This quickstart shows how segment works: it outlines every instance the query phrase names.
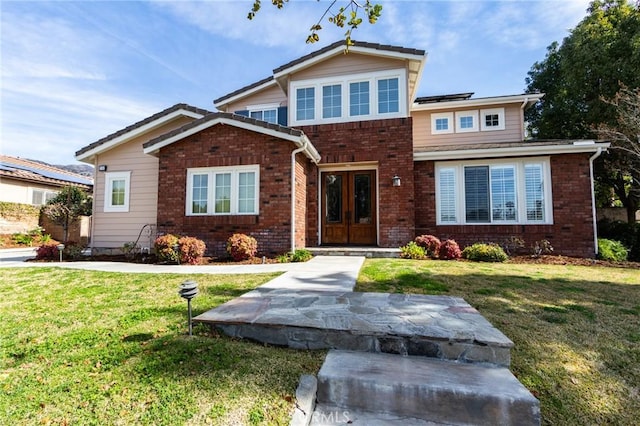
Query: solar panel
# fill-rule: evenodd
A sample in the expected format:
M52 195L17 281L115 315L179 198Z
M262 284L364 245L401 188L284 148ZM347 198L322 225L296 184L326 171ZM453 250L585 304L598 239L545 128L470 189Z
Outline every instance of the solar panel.
M16 170L23 170L49 178L87 185L91 185L93 184L91 179L86 177L62 173L56 172L51 170L41 169L35 167L31 167L26 165L18 165L4 162L0 162L0 166L5 170L9 171Z

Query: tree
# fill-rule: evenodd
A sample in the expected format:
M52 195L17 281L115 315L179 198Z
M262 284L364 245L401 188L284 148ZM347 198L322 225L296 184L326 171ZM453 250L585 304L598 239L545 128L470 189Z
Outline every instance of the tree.
M640 2L632 3L625 0L596 0L590 4L587 15L560 44L554 42L548 47L545 59L533 65L526 80L528 93L545 92L545 97L525 114L533 135L539 138L593 138L605 135L597 130L607 125L610 129L619 129L619 107L611 102L624 86L634 88L640 87L640 8ZM640 157L624 155L624 146L619 139L611 139L613 149L603 160L605 173L598 175L600 189L612 188L631 215L631 210L638 207L634 194L640 189L640 182L629 172L640 167Z
M306 39L306 43L314 43L320 40L318 32L322 29L321 23L329 14L328 22L340 28L348 27L345 34L346 50L353 44L351 37L352 31L358 28L364 20L360 15L361 11L365 16L370 24L375 24L381 15L382 7L380 4L373 3L369 0L362 1L354 0L350 0L346 1L346 5L340 7L334 12L338 0L333 0L321 16L317 23L310 27L310 33ZM254 18L261 7L261 0L254 0L253 5L247 17L250 21ZM289 0L271 0L272 5L281 10Z
M92 205L91 199L85 191L75 186L64 186L60 192L43 207L43 213L56 224L63 228L64 236L64 242L68 243L68 235L69 227L74 223L82 216L86 216L91 215Z

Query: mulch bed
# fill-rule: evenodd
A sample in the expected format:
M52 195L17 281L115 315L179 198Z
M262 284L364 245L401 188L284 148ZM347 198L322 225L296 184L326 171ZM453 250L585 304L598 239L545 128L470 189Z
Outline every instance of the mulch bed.
M569 257L558 255L543 255L535 257L530 255L528 256L515 256L508 259L507 263L545 264L548 265L564 265L587 266L598 266L622 268L633 268L640 269L640 262L632 262L628 261L622 262L618 262L606 261L594 259Z

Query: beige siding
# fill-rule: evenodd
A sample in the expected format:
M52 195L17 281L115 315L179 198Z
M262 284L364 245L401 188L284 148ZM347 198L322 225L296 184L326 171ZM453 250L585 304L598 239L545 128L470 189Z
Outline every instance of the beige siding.
M32 204L32 190L39 190L57 192L61 189L59 186L54 186L43 184L25 182L17 180L4 178L0 178L0 201L27 204Z
M158 201L158 159L153 156L144 154L142 145L149 140L192 121L191 118L182 117L167 124L97 156L96 165L107 165L107 172L116 172L131 171L130 185L129 212L104 212L105 190L105 172L97 172L95 181L92 243L92 247L101 248L120 248L126 242L136 241L141 230L145 224L156 224ZM141 245L147 246L148 241L141 241ZM176 189L184 191L184 187Z
M467 107L458 109L431 111L414 111L410 114L413 118L413 132L414 148L439 145L452 145L486 143L515 142L523 140L522 122L523 122L522 112L519 105L493 105L471 108ZM493 131L480 131L464 133L456 133L433 135L431 133L431 113L437 113L463 111L497 108L504 107L505 111L505 129Z
M228 112L232 113L236 111L246 110L248 106L254 105L273 104L277 104L280 106L287 106L287 99L283 91L276 84L276 86L269 88L254 94L234 103L229 104L224 112Z
M305 80L327 77L355 74L366 72L373 72L394 69L407 68L405 61L387 58L374 57L370 55L358 54L352 52L346 55L339 55L294 74L291 79L292 81Z

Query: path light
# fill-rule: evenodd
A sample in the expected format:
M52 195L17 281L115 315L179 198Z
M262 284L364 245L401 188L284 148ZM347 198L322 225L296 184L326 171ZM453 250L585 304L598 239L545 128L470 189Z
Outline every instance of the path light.
M64 261L63 260L63 251L65 247L65 245L61 243L57 245L57 248L59 252L60 262Z
M187 280L182 283L179 290L178 294L183 298L187 300L188 306L188 316L189 336L192 336L192 318L191 303L191 299L195 297L198 293L197 283L191 280Z

